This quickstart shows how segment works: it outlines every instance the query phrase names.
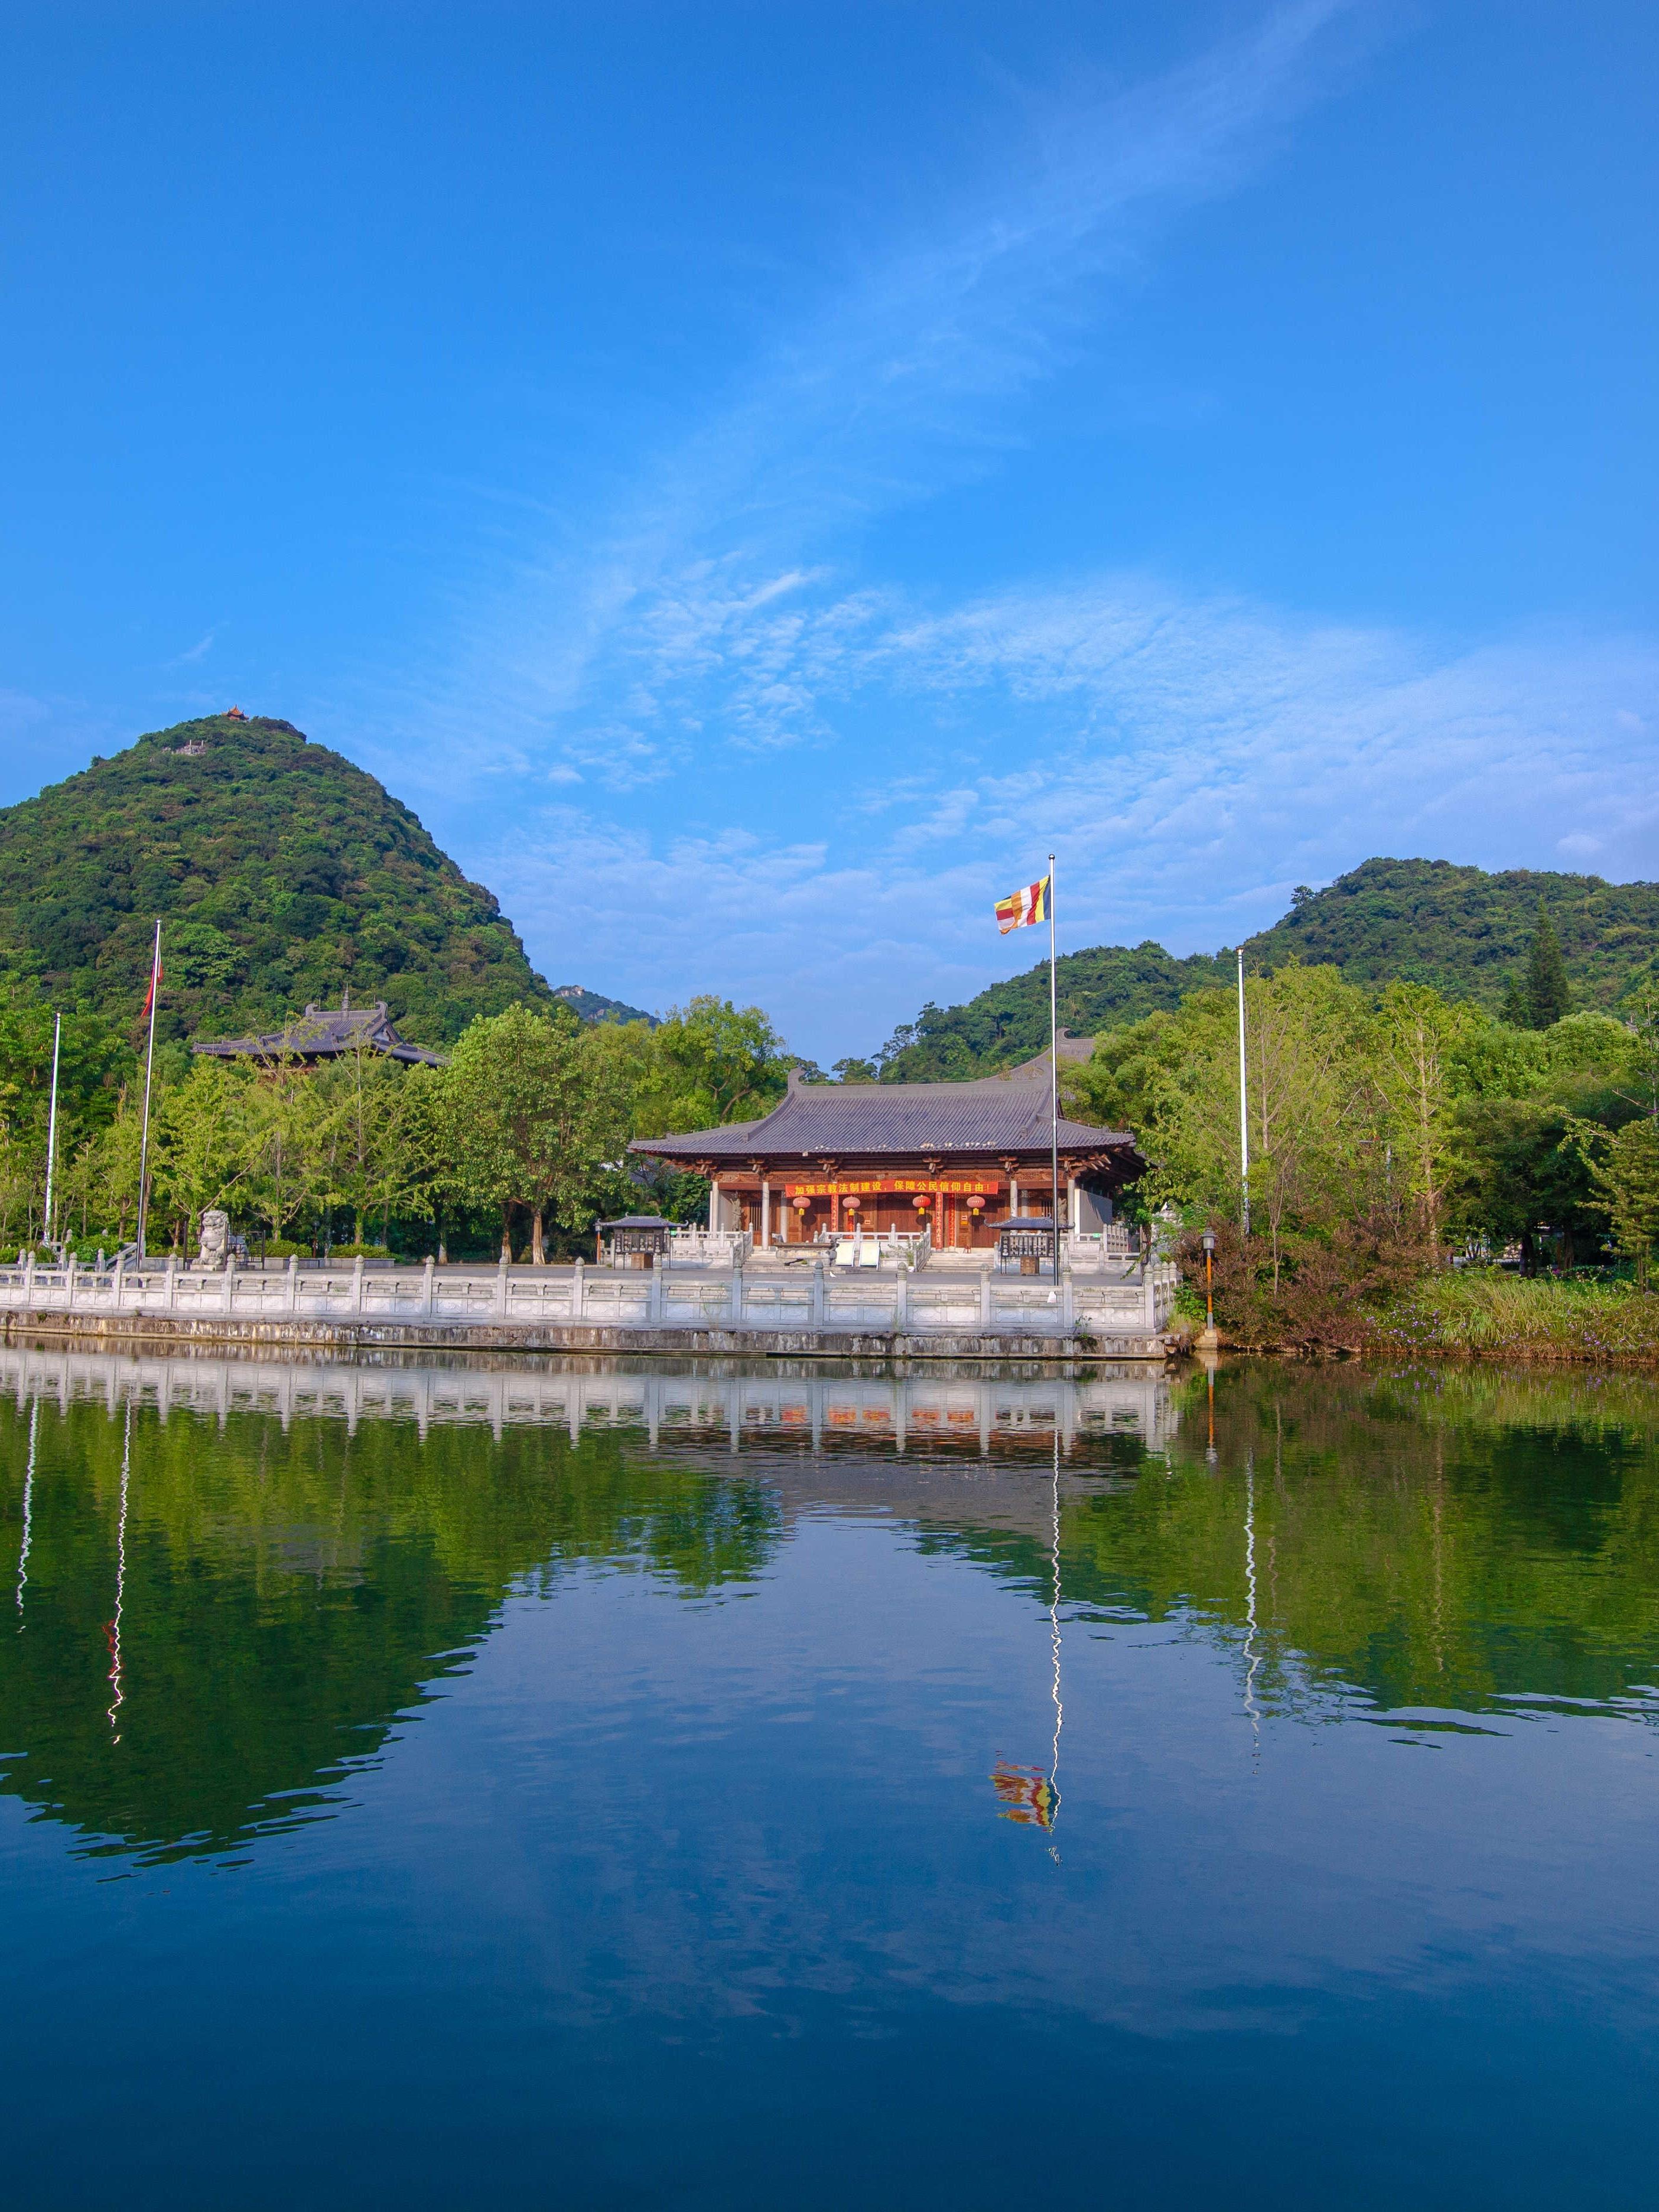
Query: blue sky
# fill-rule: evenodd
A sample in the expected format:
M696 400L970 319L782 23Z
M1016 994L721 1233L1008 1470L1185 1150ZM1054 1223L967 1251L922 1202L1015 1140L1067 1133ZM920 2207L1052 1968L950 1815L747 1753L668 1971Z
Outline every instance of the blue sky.
M22 796L139 732L230 703L285 717L379 773L507 908L543 971L656 1008L704 988L767 1005L794 1046L823 1060L872 1048L928 997L954 1000L1036 957L1032 938L998 939L988 907L1058 850L1061 946L1153 939L1209 950L1274 918L1289 894L1378 852L1652 877L1659 835L1655 388L1659 267L1659 11L1613 0L1300 0L1293 5L761 4L85 6L10 9L0 112L0 801Z

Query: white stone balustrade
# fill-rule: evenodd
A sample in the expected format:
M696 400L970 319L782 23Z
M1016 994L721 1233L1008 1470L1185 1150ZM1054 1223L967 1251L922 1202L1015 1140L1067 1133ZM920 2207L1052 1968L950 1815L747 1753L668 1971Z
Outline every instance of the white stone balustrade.
M32 1262L0 1269L0 1312L267 1321L526 1328L576 1323L635 1329L782 1329L841 1334L1139 1336L1158 1334L1168 1322L1179 1271L1168 1261L1114 1274L1063 1269L1061 1281L975 1269L951 1270L937 1254L931 1267L914 1271L837 1270L821 1259L785 1269L605 1269L580 1262L556 1268L422 1267L366 1269L361 1265L194 1272L173 1261L126 1262L104 1270Z

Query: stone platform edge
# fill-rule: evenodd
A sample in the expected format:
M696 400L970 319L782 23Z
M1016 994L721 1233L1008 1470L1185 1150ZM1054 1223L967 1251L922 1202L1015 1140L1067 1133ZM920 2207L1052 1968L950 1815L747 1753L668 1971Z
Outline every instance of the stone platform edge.
M476 1323L457 1325L258 1319L222 1316L15 1310L5 1313L0 1341L51 1338L103 1346L124 1341L155 1345L258 1345L275 1349L453 1351L702 1357L1018 1360L1059 1364L1082 1359L1166 1361L1177 1356L1181 1346L1170 1334L1073 1336L659 1327L566 1323L536 1326Z

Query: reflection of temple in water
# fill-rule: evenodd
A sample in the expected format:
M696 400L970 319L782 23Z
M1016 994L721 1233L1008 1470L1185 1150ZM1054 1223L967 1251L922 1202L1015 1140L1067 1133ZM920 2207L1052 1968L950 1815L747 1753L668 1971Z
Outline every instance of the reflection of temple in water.
M871 1372L834 1371L852 1364L804 1361L666 1363L554 1354L504 1364L410 1359L384 1364L181 1354L0 1347L0 1395L18 1402L100 1403L112 1418L129 1402L226 1424L234 1415L276 1419L285 1433L295 1421L411 1425L420 1439L459 1428L487 1428L496 1440L536 1430L562 1430L572 1444L599 1433L635 1437L651 1452L671 1451L678 1463L729 1474L733 1457L778 1492L787 1521L798 1504L878 1510L924 1522L969 1515L975 1523L1048 1538L1048 1492L1030 1484L1031 1462L1048 1463L1056 1443L1065 1474L1100 1485L1130 1478L1144 1451L1164 1449L1177 1422L1164 1374L1142 1362L1097 1367L1078 1380L1041 1370L933 1362L907 1376L871 1362Z
M0 1517L11 1548L15 1634L0 1639L0 1718L9 1750L0 1787L80 1832L87 1849L166 1856L224 1850L328 1812L353 1771L489 1631L501 1600L529 1576L542 1588L567 1565L641 1565L696 1595L754 1577L800 1515L879 1515L1008 1573L1051 1559L1057 1484L1115 1492L1170 1423L1166 1387L1140 1365L1073 1382L1048 1373L838 1371L780 1362L697 1372L580 1359L371 1364L0 1347Z
M510 1426L562 1425L575 1438L588 1424L642 1429L653 1444L664 1437L726 1435L733 1451L746 1443L801 1440L824 1450L871 1438L894 1450L944 1448L982 1455L1034 1447L1046 1453L1057 1430L1063 1456L1092 1438L1126 1435L1160 1449L1174 1425L1170 1390L1162 1371L1139 1363L1094 1367L1082 1378L933 1362L917 1374L835 1372L836 1362L629 1363L576 1356L526 1358L507 1367L454 1363L376 1364L10 1347L0 1350L0 1395L105 1402L112 1413L130 1399L154 1406L164 1418L174 1409L225 1420L233 1411L277 1417L285 1427L296 1418L410 1419L422 1436L432 1425L487 1425L498 1437Z
M1659 1465L1647 1382L1613 1407L1611 1384L1510 1378L1437 1376L1432 1395L1376 1370L1243 1366L1220 1374L1212 1458L1204 1377L1186 1383L1190 1441L1176 1434L1183 1386L1140 1365L1065 1378L1048 1370L759 1362L720 1365L522 1357L508 1365L435 1358L373 1364L0 1346L0 1527L12 1589L0 1658L0 1790L77 1831L90 1850L215 1851L327 1811L367 1759L494 1629L502 1601L527 1589L550 1595L566 1571L643 1573L699 1600L763 1577L796 1523L832 1514L887 1521L924 1557L962 1560L1048 1609L1049 1695L1023 1703L1008 1740L985 1747L1002 1808L1051 1829L1063 1784L1060 1634L1076 1607L1193 1628L1235 1664L1252 1751L1268 1717L1360 1693L1382 1710L1509 1711L1511 1698L1650 1719L1659 1648ZM1590 1511L1561 1514L1562 1436Z

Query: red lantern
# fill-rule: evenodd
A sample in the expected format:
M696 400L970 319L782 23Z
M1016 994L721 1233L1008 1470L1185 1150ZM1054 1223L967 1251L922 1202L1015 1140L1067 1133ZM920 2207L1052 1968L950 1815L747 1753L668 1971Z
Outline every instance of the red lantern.
M932 1200L928 1196L924 1194L915 1197L913 1203L915 1210L919 1212L924 1212L931 1206Z
M805 1196L797 1196L792 1202L795 1209L803 1215L810 1207L811 1200Z
M856 1195L843 1198L842 1205L845 1211L855 1213L860 1210L861 1201Z
M970 1212L976 1213L983 1209L986 1201L980 1196L970 1196L966 1202Z

